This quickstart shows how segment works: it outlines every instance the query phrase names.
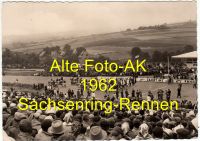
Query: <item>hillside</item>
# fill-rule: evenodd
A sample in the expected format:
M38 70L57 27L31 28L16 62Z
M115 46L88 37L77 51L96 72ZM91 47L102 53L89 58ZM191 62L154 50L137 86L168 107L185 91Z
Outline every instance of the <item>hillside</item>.
M164 51L169 50L174 51L179 50L186 45L191 45L196 49L197 38L196 40L197 35L196 24L195 22L182 22L184 23L167 24L168 28L164 29L151 28L143 29L139 30L139 29L129 30L118 32L102 34L91 35L87 36L82 36L74 38L65 38L63 37L40 41L36 41L28 43L20 43L3 46L3 48L9 48L10 50L22 52L29 52L27 53L34 52L39 53L42 49L46 47L63 46L68 43L72 48L83 47L87 49L88 53L93 54L100 54L114 58L124 58L124 56L129 57L129 53L132 47L139 47L143 50L151 53L153 50L157 50Z

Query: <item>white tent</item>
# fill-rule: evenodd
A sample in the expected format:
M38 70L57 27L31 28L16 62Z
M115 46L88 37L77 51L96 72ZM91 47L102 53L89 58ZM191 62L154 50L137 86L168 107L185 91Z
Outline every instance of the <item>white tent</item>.
M193 51L193 52L186 53L174 56L171 57L173 58L197 58L197 51Z

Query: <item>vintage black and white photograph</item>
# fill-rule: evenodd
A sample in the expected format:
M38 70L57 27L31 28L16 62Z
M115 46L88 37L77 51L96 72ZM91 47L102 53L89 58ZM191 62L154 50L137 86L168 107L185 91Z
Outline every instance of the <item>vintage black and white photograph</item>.
M121 140L198 139L197 67L197 2L193 1L137 2L127 2L2 2L2 117L3 141L47 141L90 140Z

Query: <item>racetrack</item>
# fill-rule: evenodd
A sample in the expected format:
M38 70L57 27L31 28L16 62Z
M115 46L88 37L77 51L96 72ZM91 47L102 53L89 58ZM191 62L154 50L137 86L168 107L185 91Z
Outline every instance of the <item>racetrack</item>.
M177 99L177 90L178 84L172 84L153 82L138 82L133 86L128 87L129 94L131 94L132 89L136 89L134 90L140 89L143 93L143 98L146 99L148 90L149 91L150 89L154 95L154 98L157 98L157 90L160 89L164 90L170 89L171 91L171 99ZM18 83L28 84L32 84L43 83L46 85L51 79L55 80L57 78L61 78L59 77L51 77L33 76L3 76L3 82L6 82L15 83L16 79L18 79ZM194 103L197 99L197 89L193 88L193 85L191 84L184 84L183 83L181 92L182 96L181 100L190 100ZM59 86L59 91L66 93L69 88L74 90L75 93L75 95L78 88L78 86L76 85L71 85L69 77L64 77L65 82L66 80L66 85L65 87L61 86ZM103 99L105 95L105 92L97 91L96 92L96 98L99 99ZM16 88L16 90L22 90L22 88ZM86 94L88 93L84 92L84 96L86 96ZM110 93L108 93L112 95L113 93L114 92ZM165 94L163 98L165 99ZM7 87L6 87L7 89L9 88ZM120 97L120 92L119 95Z

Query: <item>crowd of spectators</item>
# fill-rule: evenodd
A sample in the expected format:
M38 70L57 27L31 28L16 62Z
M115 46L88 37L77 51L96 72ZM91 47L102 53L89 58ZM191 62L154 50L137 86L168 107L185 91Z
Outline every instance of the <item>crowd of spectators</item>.
M84 68L81 68L79 72L75 73L59 73L53 72L54 76L71 76L75 77L79 76L83 77L87 77L106 76L132 76L136 77L145 76L151 76L154 78L164 78L166 74L169 74L172 80L173 79L183 79L196 80L196 69L194 68L189 68L185 65L180 63L174 63L169 65L169 67L167 63L149 63L144 65L147 70L147 72L140 71L138 72L132 72L132 70L131 69L126 71L126 72L121 68L119 68L117 72L114 73L104 72L99 73L95 72L91 67L86 74L85 70L84 72ZM44 75L46 76L48 72L44 72L40 75ZM51 74L48 75L52 75L52 72Z
M104 110L98 110L94 111L90 109L84 111L80 110L66 111L67 110L60 111L56 111L52 108L46 111L38 110L33 111L31 110L21 111L16 107L19 106L17 93L4 92L3 95L3 125L4 137L3 135L5 141L56 141L79 140L124 140L157 139L188 139L197 138L198 134L197 111L197 105L192 103L185 100L181 102L179 110L164 111L158 110L160 111L148 110L129 111L126 109L121 110L113 106L113 111L107 115ZM42 100L47 98L47 95L37 96L30 95L25 93L23 96L27 96L30 100L34 99L38 101ZM56 98L52 96L52 100Z

